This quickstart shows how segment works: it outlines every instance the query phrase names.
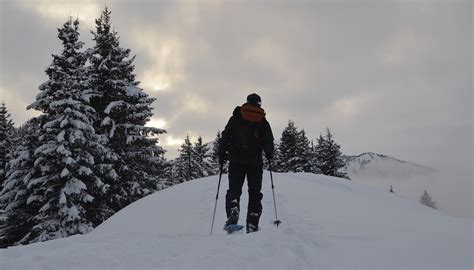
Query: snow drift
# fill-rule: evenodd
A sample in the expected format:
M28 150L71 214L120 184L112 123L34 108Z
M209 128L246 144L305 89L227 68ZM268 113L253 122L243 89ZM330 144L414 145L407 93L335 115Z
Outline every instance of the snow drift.
M209 235L218 176L194 180L158 192L142 199L124 209L87 235L79 235L63 239L0 250L0 269L7 269L217 269L294 269L349 268L446 269L459 268L472 269L472 231L473 221L469 219L452 218L442 213L396 195L349 181L312 174L275 174L274 179L279 218L283 223L278 229L273 225L274 215L268 172L264 176L264 210L261 220L261 232L249 234L242 233L227 235L221 229L225 219L224 196L227 185L227 176L223 177L214 232L213 236ZM242 201L242 215L246 214L247 195L244 191Z

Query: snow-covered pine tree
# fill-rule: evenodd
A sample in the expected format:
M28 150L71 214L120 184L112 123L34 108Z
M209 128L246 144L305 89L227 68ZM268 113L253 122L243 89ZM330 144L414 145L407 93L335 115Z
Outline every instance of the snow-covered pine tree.
M300 130L302 131L297 132L296 151L298 157L299 155L299 162L298 166L295 171L300 172L312 172L314 171L313 166L314 168L313 161L313 156L310 142L306 136L304 129Z
M340 151L341 146L334 141L333 136L329 128L327 128L325 136L320 135L317 141L317 145L315 149L315 154L316 166L322 174L331 176L344 178L349 179L345 173L340 173L339 169L345 166L345 163L342 156L341 149Z
M280 144L279 142L275 142L275 147L272 160L271 161L272 171L277 172L283 172L283 169L280 167L284 164L281 160L280 155L281 157L280 150ZM264 159L264 163L263 168L269 170L269 161L266 159Z
M313 168L312 161L313 160L309 141L304 130L299 131L294 122L290 120L287 127L283 130L281 139L278 148L278 152L276 156L276 171L287 172L312 172Z
M437 205L435 201L433 201L431 197L428 193L426 189L423 194L420 198L420 203L426 206L430 207L434 209L437 209Z
M317 140L317 143L314 148L314 163L316 167L320 174L324 174L322 168L326 168L327 167L326 162L327 164L327 161L325 157L326 153L325 152L325 140L321 133Z
M283 130L279 146L278 145L279 155L279 161L278 165L279 171L284 172L296 172L299 165L300 158L297 153L297 148L298 132L294 122L290 120L287 127Z
M311 140L310 153L311 164L312 164L311 172L317 174L321 174L321 171L319 170L317 158L316 149L316 145L315 145L313 140Z
M173 162L173 172L174 184L176 184L210 175L212 174L212 169L210 161L209 146L202 143L202 139L203 138L199 137L197 142L193 145L188 134L183 143L178 150L179 155Z
M211 162L212 171L212 175L216 175L219 174L220 164L219 165L218 151L219 143L221 139L221 133L219 130L216 135L216 137L212 144L212 151L210 156ZM228 163L227 161L223 168L223 173L227 173L228 171Z
M166 166L163 169L163 177L160 178L158 182L158 190L164 189L172 186L175 184L174 181L173 168L174 170L174 164L173 160L166 162Z
M79 21L71 18L58 30L58 38L62 41L63 49L61 53L53 56L53 62L46 70L49 80L40 86L41 93L37 95L35 102L27 107L41 111L44 115L39 145L34 152L34 166L39 172L39 176L30 180L28 186L30 190L27 202L41 204L40 208L34 219L36 223L28 237L28 242L44 241L76 234L85 234L93 228L95 215L90 209L95 196L103 196L108 186L102 182L100 177L94 172L95 156L106 155L105 149L99 143L92 124L94 109L88 104L90 97L95 95L90 89L87 70L85 66L87 55L79 51L83 45L79 40Z
M108 140L104 143L114 156L112 159L118 178L111 182L110 200L112 208L117 211L134 201L155 191L160 179L164 177L164 169L166 165L164 157L164 150L157 144L159 139L155 136L166 131L161 129L145 126L152 116L152 109L151 105L155 98L151 98L138 86L139 82L135 80L134 67L133 62L135 57L129 57L130 49L120 48L118 33L112 29L110 19L111 12L106 7L96 22L96 29L92 33L94 37L95 44L93 48L89 50L91 67L90 72L92 80L92 88L99 94L92 98L92 103L97 112L94 126L97 132L107 136Z
M15 135L15 130L13 121L10 119L10 115L4 102L2 102L0 106L0 188L5 180L6 168L7 164L10 159L10 155L13 150L13 147Z
M170 167L167 169L165 169L165 173L167 173L169 177L167 183L168 186L173 186L182 182L187 181L183 177L183 167L182 167L180 162L179 157L176 158L169 161Z
M38 170L35 168L33 155L34 151L38 146L38 140L40 133L40 123L42 116L29 120L19 128L19 137L18 144L12 154L12 158L9 162L7 166L6 180L0 193L0 203L5 211L6 222L0 226L0 248L17 244L22 244L27 240L32 229L35 223L33 218L37 213L40 207L38 200L28 200L29 196L29 185L31 180L38 176Z
M195 178L199 178L211 175L213 175L213 171L214 169L211 163L211 157L209 151L210 148L208 144L203 144L202 138L203 137L199 136L197 142L194 143L193 152L193 157L192 157L195 167L193 171L195 171Z
M183 143L178 151L179 153L178 157L174 160L174 170L173 174L174 178L174 184L176 184L191 180L192 180L192 166L193 146L190 139L189 135L187 135Z

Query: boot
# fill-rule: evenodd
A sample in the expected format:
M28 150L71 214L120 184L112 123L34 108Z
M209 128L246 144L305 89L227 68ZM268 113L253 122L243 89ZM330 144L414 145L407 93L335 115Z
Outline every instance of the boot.
M239 217L239 209L236 205L236 207L231 208L231 211L229 216L226 222L225 223L224 229L230 225L234 225L238 223Z
M246 229L247 233L254 232L258 231L259 229L258 224L261 213L258 213L252 212L247 215L247 222Z

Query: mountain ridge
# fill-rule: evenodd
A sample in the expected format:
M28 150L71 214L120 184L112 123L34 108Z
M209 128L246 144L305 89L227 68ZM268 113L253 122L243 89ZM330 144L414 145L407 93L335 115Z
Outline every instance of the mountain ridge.
M365 152L358 155L344 155L345 166L340 171L348 174L350 178L356 178L360 176L365 177L380 177L384 178L388 177L397 178L410 178L419 175L430 173L436 170L427 166L385 155L372 152Z

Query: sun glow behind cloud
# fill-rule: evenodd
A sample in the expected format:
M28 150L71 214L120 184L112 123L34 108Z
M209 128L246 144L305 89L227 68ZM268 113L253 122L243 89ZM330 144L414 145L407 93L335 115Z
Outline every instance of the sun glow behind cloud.
M158 128L165 129L167 128L167 121L165 119L159 118L152 118L151 120L147 122L146 126Z
M172 135L169 135L165 137L164 144L167 146L177 146L181 145L184 141L184 139L178 138L173 137Z
M148 90L157 92L171 90L174 85L183 79L183 62L181 42L177 38L160 36L157 35L156 31L148 30L143 31L138 31L135 33L137 44L145 53L150 59L151 66L140 75L142 86Z

